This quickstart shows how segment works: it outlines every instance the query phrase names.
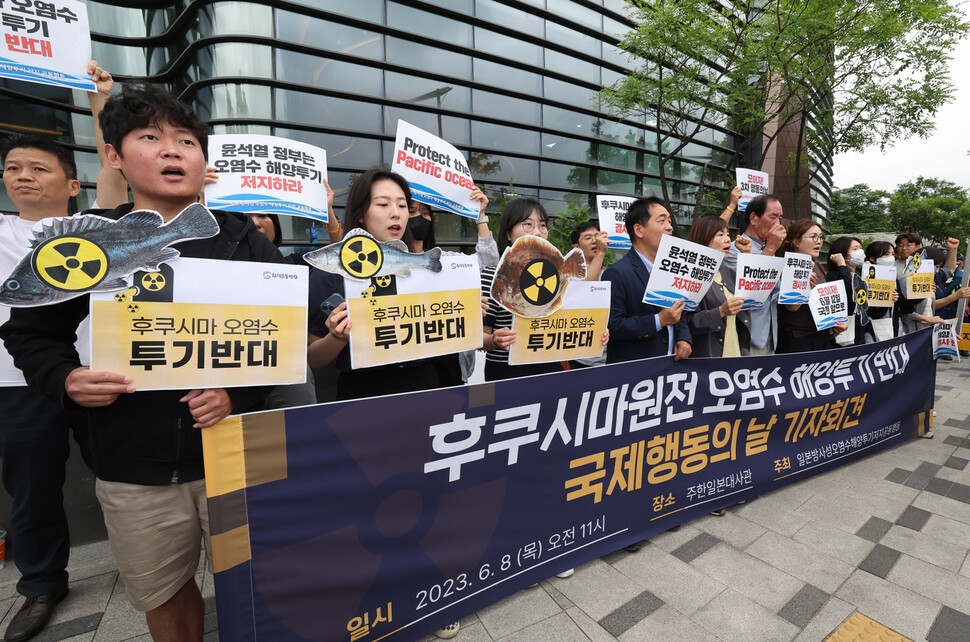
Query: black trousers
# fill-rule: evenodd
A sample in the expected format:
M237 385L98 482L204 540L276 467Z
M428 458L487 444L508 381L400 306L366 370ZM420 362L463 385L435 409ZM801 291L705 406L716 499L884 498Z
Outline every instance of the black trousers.
M70 551L70 543L62 490L65 480L65 466L70 452L69 439L70 430L67 415L51 400L35 390L25 386L0 388L0 456L2 460L2 484L12 499L12 506L8 538L12 540L14 561L22 576L16 590L27 598L38 597L66 586L68 581L67 565Z

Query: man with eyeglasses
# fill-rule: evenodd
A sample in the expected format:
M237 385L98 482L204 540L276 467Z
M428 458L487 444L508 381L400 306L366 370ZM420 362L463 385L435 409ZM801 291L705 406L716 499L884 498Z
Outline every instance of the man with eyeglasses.
M743 235L751 239L751 253L774 256L786 238L786 228L780 223L784 212L779 198L771 193L753 198L747 205L745 211L748 216L748 225ZM776 290L764 306L750 311L751 331L751 348L741 348L741 356L768 355L774 354L778 335L777 306L778 294L776 285ZM724 265L732 270L737 271L737 259L739 251L736 245L732 243L729 256L724 259ZM730 217L729 210L724 211Z

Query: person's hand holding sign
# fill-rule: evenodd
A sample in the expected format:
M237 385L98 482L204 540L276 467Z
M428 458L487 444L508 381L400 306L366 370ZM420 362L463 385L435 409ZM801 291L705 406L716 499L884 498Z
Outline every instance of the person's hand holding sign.
M346 300L337 306L327 318L325 323L330 333L334 338L344 342L348 341L351 329L351 321L349 317L348 306Z
M122 394L134 393L136 389L131 384L132 379L128 376L113 372L105 371L94 371L87 367L80 367L72 371L65 380L65 390L68 396L78 405L91 408L110 406Z
M679 322L687 300L680 299L671 308L663 309L659 314L660 323L662 328Z
M719 307L719 311L722 318L738 314L741 310L745 299L742 297L734 297L722 303Z
M514 343L517 336L517 332L510 328L499 328L489 335L486 331L486 336L492 336L492 340L495 349L504 350L508 350L513 343ZM491 349L486 346L486 350Z

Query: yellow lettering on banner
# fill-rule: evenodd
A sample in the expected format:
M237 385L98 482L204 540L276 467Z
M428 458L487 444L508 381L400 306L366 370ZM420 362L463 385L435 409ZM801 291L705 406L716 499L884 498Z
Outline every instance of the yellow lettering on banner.
M869 307L892 307L892 293L895 286L895 282L891 280L869 279L865 279L869 289L868 300Z
M592 309L561 309L548 317L537 319L514 317L513 328L518 333L516 342L510 348L509 363L513 365L531 363L551 362L600 356L603 352L602 336L607 326L609 312L609 308L594 308Z
M927 273L918 273L907 276L907 285L908 287L907 298L912 299L917 299L930 298L934 296L934 275L931 271Z
M483 327L481 311L481 294L479 289L459 290L350 298L348 302L350 317L353 323L350 340L354 369L407 361L481 348L483 339Z
M151 302L124 305L113 301L92 301L92 369L123 373L131 377L133 385L141 389L169 389L273 385L300 382L305 379L306 358L305 307Z
M966 350L970 350L970 323L963 323L961 332L958 338L958 349L968 351Z

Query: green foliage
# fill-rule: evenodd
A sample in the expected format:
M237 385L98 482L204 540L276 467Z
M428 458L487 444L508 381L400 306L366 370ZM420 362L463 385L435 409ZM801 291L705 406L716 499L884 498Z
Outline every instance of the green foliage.
M590 207L586 205L569 204L566 209L550 217L549 233L548 240L555 245L563 255L573 249L571 237L573 230L582 223L592 220L589 213ZM604 268L614 263L609 249L604 256Z
M931 178L918 177L915 181L901 184L890 198L888 208L893 227L899 232L914 231L920 233L924 240L924 244L944 242L948 237L955 237L963 241L970 236L970 197L967 190L949 181Z
M832 197L832 209L830 217L830 233L837 234L872 232L888 232L893 230L886 207L890 194L882 190L873 190L866 184L857 184L849 188L834 191Z

